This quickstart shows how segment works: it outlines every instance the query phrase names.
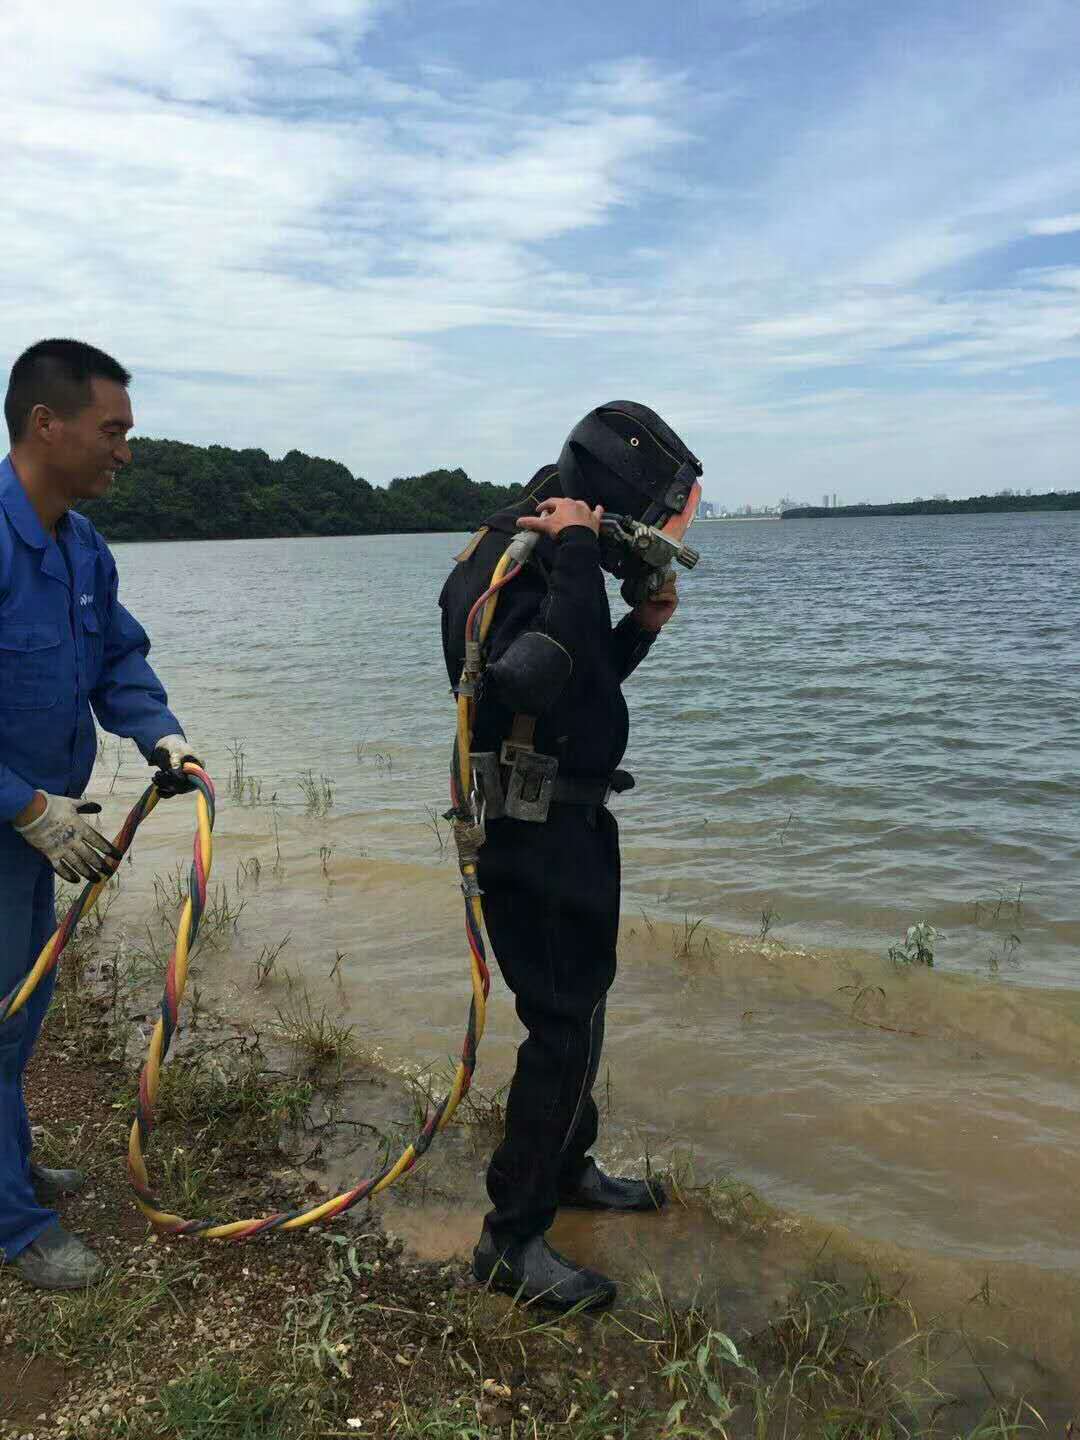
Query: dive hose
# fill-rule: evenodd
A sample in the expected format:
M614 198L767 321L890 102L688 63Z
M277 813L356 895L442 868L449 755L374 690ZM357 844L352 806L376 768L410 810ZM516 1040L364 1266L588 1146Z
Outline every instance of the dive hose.
M195 794L197 817L192 863L173 947L165 970L165 987L139 1083L135 1115L129 1136L127 1172L136 1204L157 1233L211 1239L244 1240L277 1231L294 1231L335 1219L385 1189L411 1170L452 1118L471 1085L485 1022L490 980L483 937L481 894L477 880L478 853L484 839L484 816L477 806L472 780L471 742L475 716L473 684L481 666L480 652L490 629L500 591L519 574L537 538L527 531L513 541L496 566L489 585L470 611L466 628L468 657L457 699L457 729L450 776L451 818L459 857L472 990L465 1038L450 1090L426 1117L418 1134L393 1163L351 1189L317 1205L241 1220L187 1219L165 1208L151 1187L145 1157L154 1125L154 1112L164 1064L177 1028L187 982L190 957L206 904L212 863L216 792L210 776L201 766L187 761L182 768ZM79 922L90 912L109 883L108 878L86 884L24 978L0 1002L0 1026L18 1012L44 978L56 967ZM152 782L133 807L113 843L122 856L129 850L139 827L157 805L162 795Z

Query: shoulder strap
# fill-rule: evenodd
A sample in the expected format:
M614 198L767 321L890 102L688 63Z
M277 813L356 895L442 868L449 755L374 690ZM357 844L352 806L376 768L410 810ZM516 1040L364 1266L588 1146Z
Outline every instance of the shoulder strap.
M473 535L461 552L454 557L456 562L461 563L470 559L480 544L490 531L490 527L484 525Z

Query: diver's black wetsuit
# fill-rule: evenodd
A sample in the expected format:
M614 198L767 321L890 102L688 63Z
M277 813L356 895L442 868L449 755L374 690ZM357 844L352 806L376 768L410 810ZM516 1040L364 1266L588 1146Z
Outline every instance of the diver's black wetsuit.
M544 1232L553 1221L561 1187L573 1185L596 1138L598 1118L592 1094L603 1039L605 998L615 976L620 890L620 866L617 821L603 805L553 804L545 824L506 818L488 821L488 839L478 860L485 921L501 971L516 998L518 1016L527 1029L507 1102L505 1135L488 1171L488 1190L495 1208L487 1220L497 1240L524 1239ZM492 665L525 630L543 630L571 654L574 667L566 686L536 724L535 750L558 757L560 778L597 782L609 778L623 757L628 735L628 713L620 686L656 639L627 615L613 629L596 536L588 527L575 526L540 541L529 565L500 595L486 657ZM493 527L451 573L441 594L444 652L452 685L461 678L466 613L485 588L515 528L512 512L489 521ZM474 752L497 751L511 730L513 714L483 691L477 703Z

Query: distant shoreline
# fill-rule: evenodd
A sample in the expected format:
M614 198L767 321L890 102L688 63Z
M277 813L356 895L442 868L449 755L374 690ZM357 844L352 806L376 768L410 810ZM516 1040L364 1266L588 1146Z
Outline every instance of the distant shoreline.
M919 500L878 505L866 504L831 507L797 507L781 512L780 519L814 519L877 516L894 516L993 513L1031 513L1080 509L1080 491L1036 495L984 495L961 500Z

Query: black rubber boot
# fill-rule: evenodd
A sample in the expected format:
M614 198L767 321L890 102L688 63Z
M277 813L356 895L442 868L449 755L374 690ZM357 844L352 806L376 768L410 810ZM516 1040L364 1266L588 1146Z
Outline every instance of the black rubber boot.
M32 1161L30 1165L31 1182L38 1202L44 1205L49 1205L62 1196L74 1194L83 1189L86 1183L86 1176L84 1172L75 1168L58 1169L41 1166Z
M105 1272L104 1264L83 1242L54 1222L10 1262L8 1267L29 1284L37 1288L62 1291L82 1289L101 1279Z
M474 1252L473 1273L478 1281L495 1289L561 1310L599 1308L610 1304L616 1296L616 1285L598 1272L577 1265L554 1251L540 1234L524 1241L497 1242L486 1223L481 1238Z
M559 1206L596 1210L608 1210L630 1212L652 1212L661 1210L666 1203L667 1197L663 1187L654 1179L645 1180L611 1177L603 1173L590 1156L577 1180L573 1184L560 1187Z

